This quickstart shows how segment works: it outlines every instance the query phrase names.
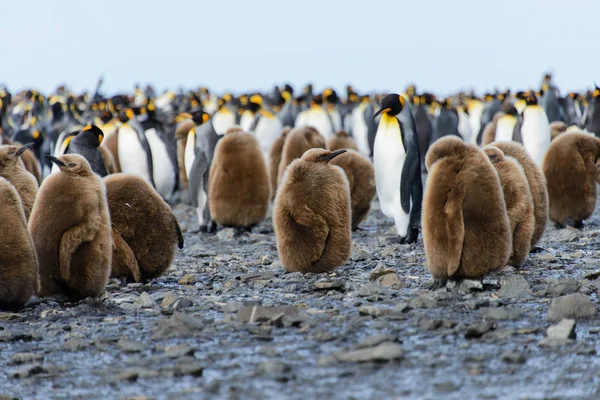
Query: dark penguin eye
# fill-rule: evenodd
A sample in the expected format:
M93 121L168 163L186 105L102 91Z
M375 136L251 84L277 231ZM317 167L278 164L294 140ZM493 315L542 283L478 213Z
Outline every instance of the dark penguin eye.
M66 165L70 168L72 168L78 165L75 163L70 163Z

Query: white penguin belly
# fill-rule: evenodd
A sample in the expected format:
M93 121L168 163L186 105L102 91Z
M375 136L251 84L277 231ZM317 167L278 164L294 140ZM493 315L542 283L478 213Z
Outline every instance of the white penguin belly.
M323 109L319 107L308 111L304 123L305 126L312 126L324 137L326 142L333 136L333 129L331 121L327 112Z
M364 119L364 107L358 105L352 112L352 133L358 148L360 154L366 157L370 157L370 151L368 139L368 127Z
M139 176L148 182L151 182L147 159L147 155L139 139L137 132L131 127L125 124L119 129L118 138L118 154L122 172L127 174L131 174Z
M301 111L297 116L294 123L294 127L299 128L299 127L303 127L307 125L306 122L306 117L307 111Z
M194 130L190 130L187 137L186 145L184 155L184 167L185 165L186 176L190 177L190 172L195 159L195 146L196 136Z
M65 141L66 132L64 132L60 134L58 139L55 145L54 150L52 155L57 158L64 154L65 149L66 151L66 146L64 146L64 139ZM56 164L52 163L52 168L51 166L50 174L54 174L59 172L60 170L59 168Z
M280 120L275 116L272 117L262 116L258 122L255 131L255 133L265 160L268 160L269 156L270 149L275 140L280 136L283 126Z
M240 121L240 127L246 132L250 132L251 128L253 124L254 120L255 117L253 113L249 111L245 111L242 115Z
M507 115L499 119L497 123L495 137L495 141L513 141L513 136L514 130L517 120L514 116Z
M533 159L536 164L541 167L544 156L550 144L551 139L549 122L545 112L540 106L528 106L523 113L523 123L521 129L521 135L524 146Z
M458 110L458 131L461 136L466 143L470 143L471 139L472 133L470 122L467 114L462 110Z
M474 105L469 109L469 121L472 133L470 143L475 144L477 140L477 136L481 127L481 118L484 108L483 104L478 103Z
M215 113L212 118L213 127L218 135L224 135L227 130L235 125L236 121L235 118L235 114L229 110L220 110Z
M338 110L336 109L331 109L326 111L328 112L333 128L333 132L337 132L341 130L342 130L342 121L341 116Z
M374 160L376 187L377 195L379 199L381 210L387 217L394 219L396 228L400 237L404 237L408 234L409 214L404 213L401 204L400 186L402 170L406 156L400 133L398 122L390 122L390 117L386 116L386 121L381 120L376 136L374 146Z
M204 211L206 206L207 200L207 194L204 190L203 188L199 188L197 202L198 206L196 210L198 218L199 225L203 226L205 225L210 221L205 221L204 215Z
M154 127L145 131L145 134L151 150L153 165L153 178L156 191L164 198L169 198L174 190L175 182L174 167L167 151L165 143L160 138Z

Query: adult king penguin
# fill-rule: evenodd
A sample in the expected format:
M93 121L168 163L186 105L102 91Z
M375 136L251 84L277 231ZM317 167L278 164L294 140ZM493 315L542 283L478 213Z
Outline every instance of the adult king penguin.
M400 238L400 243L414 243L417 239L419 228L423 191L420 173L420 155L414 120L409 106L404 98L397 94L390 94L383 98L381 109L375 113L375 117L381 116L374 142L374 159L376 188L382 211L387 217L393 218Z
M360 153L361 154L366 157L371 157L373 152L373 144L377 127L374 120L374 109L369 96L362 96L361 101L351 112L351 133L355 140Z
M545 154L551 142L550 125L544 109L538 105L538 101L535 93L531 92L526 96L526 106L523 112L523 121L521 131L522 143L537 165L541 166Z

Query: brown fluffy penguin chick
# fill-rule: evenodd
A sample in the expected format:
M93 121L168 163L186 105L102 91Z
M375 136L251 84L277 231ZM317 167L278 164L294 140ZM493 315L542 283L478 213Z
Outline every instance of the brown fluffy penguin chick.
M109 175L118 173L118 170L115 159L112 153L108 148L103 146L99 146L98 149L100 151L102 158L103 159L106 171Z
M37 253L40 273L41 288L39 295L43 297L62 293L74 301L89 297L96 297L102 293L107 283L111 268L112 251L111 230L105 186L100 177L93 173L87 159L75 154L66 154L58 158L48 157L60 168L60 173L53 174L45 179L39 190L29 222L29 227Z
M348 179L351 197L352 220L351 225L353 230L357 229L359 224L368 216L372 201L376 194L374 167L370 160L360 154L356 151L351 149L331 160L330 164L340 166L344 171Z
M332 151L343 149L350 149L358 151L358 148L354 139L349 136L347 132L342 130L335 133L329 140L327 144L327 148Z
M491 122L490 122L485 126L482 137L482 146L485 146L493 142L494 142L496 133L497 123L500 118L506 114L503 112L497 112L494 116Z
M551 123L550 124L550 130L551 140L553 140L561 134L565 132L566 131L568 127L566 123L562 121L556 121Z
M534 231L531 240L531 249L537 244L543 235L548 219L548 193L546 180L541 168L536 164L522 145L516 142L503 141L501 142L493 142L492 145L500 149L505 155L513 158L522 166L529 185L534 207L534 218L535 222Z
M600 154L600 139L591 134L581 133L571 133L562 135L553 140L545 155L542 165L542 169L546 177L549 197L549 218L558 225L564 226L568 219L572 219L575 227L582 227L582 221L591 216L595 208L597 197L597 185L600 181L600 173L597 164Z
M508 263L512 266L520 267L526 259L530 251L531 240L535 226L535 222L533 210L533 202L528 182L522 167L516 160L511 157L506 157L502 151L497 147L489 145L484 148L484 151L494 166L499 176L504 195L507 212L509 218L512 237L512 253Z
M187 136L191 129L195 128L196 126L195 122L190 118L178 123L175 130L175 134L177 142L177 158L179 175L179 179L181 184L186 191L188 188L188 179L185 167L185 151L187 140Z
M123 278L131 282L140 282L161 276L171 264L175 256L176 247L183 248L183 237L178 223L170 207L149 183L139 176L120 174L112 174L104 178L112 227L113 252L112 259L112 277Z
M40 164L33 150L29 148L24 151L20 158L24 166L24 168L34 176L39 186L41 184L42 180ZM17 146L22 146L22 144L18 142L13 142L12 145Z
M287 166L294 160L301 157L308 150L314 148L320 148L325 149L325 139L315 128L310 127L293 128L288 134L283 147L278 173L278 182L281 182L283 174Z
M274 141L271 147L269 155L269 173L271 184L271 199L274 199L276 192L278 184L278 177L279 165L281 161L283 147L287 136L291 129L290 127L285 127L282 131L281 135Z
M38 190L38 183L36 179L30 172L26 170L20 158L28 149L28 146L0 146L0 175L9 181L16 189L20 197L26 220L29 219Z
M21 309L31 297L39 288L39 282L37 262L35 250L27 225L19 194L11 183L0 177L0 250L0 299L0 309L15 310Z
M316 273L330 271L346 262L351 253L351 218L350 195L348 180L342 169L328 163L347 150L340 150L333 152L323 149L310 149L300 159L293 161L286 170L280 183L280 187L276 196L273 214L273 220L278 252L281 262L288 271L312 272Z
M448 279L469 278L479 278L506 266L510 256L512 241L504 197L498 175L485 153L475 145L464 143L461 139L451 136L440 138L431 146L426 156L426 164L429 174L423 204L422 218L424 245L429 270L438 283L444 282Z
M248 230L263 220L267 215L270 198L270 185L267 167L258 142L254 134L236 130L228 133L217 143L209 172L209 184L208 189L209 207L212 218L218 225Z

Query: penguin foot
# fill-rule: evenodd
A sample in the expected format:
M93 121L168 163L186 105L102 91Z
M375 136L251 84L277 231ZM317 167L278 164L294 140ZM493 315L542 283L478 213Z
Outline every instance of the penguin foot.
M217 229L217 223L215 221L211 221L207 228L206 232L209 233L216 233Z
M582 229L583 227L583 221L581 220L575 220L573 223L573 227L577 229Z
M414 228L411 228L407 236L404 237L400 237L400 244L407 244L416 243L418 236L418 229Z
M530 253L538 253L545 250L544 248L537 246L534 247L530 249Z
M566 228L566 225L562 223L555 222L554 225L555 228L558 229L562 229Z
M234 236L237 237L241 236L242 235L247 232L250 233L252 229L252 227L240 226L236 227L234 227Z
M205 233L209 232L208 231L208 227L209 226L203 225L199 227L198 232Z
M434 291L445 287L447 282L447 280L443 279L434 279L427 287L428 290Z

